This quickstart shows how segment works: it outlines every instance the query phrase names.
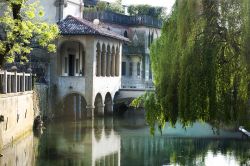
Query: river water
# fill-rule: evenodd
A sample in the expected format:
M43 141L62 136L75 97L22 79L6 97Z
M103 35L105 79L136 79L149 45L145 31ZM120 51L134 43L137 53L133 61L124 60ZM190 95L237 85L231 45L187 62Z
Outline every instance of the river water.
M47 125L42 135L30 133L19 141L14 143L2 151L3 157L0 157L0 166L28 166L32 165L43 166L80 166L84 165L89 166L148 166L183 165L191 166L196 165L200 166L204 165L209 166L225 166L250 165L250 141L242 138L241 134L237 132L227 131L220 130L219 134L215 134L210 126L206 124L196 123L191 127L187 128L186 130L181 127L181 124L177 124L176 128L172 128L167 125L163 131L163 134L156 133L155 136L150 136L148 127L145 122L143 117L126 116L122 118L114 118L110 117L104 118L98 118L94 120L84 120L76 122L64 121L63 120L54 122Z

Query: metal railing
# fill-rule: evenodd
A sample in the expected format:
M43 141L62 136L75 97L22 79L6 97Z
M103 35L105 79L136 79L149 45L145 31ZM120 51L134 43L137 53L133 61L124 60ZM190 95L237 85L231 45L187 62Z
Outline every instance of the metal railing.
M19 92L32 91L33 87L32 82L32 73L23 73L13 72L9 72L5 70L0 70L0 94L15 93Z
M93 21L94 19L98 19L103 22L120 24L123 25L132 26L141 25L154 27L159 28L161 28L163 23L162 24L162 20L154 18L150 16L145 15L139 16L141 15L135 16L129 16L117 13L110 11L85 11L83 15L83 18L88 19L86 20Z

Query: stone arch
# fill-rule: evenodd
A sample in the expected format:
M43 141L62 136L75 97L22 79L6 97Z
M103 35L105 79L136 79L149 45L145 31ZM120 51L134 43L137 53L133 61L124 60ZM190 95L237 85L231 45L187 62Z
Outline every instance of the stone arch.
M96 76L101 76L101 47L99 41L96 46Z
M117 112L117 111L119 107L119 105L117 101L118 101L119 95L119 91L116 91L115 95L114 93L113 102L113 113Z
M115 76L119 76L119 74L120 70L119 72L120 66L120 53L119 46L116 47L115 61Z
M87 103L85 97L83 95L76 92L75 92L67 94L64 98L63 96L63 108L62 115L60 115L64 118L72 120L79 120L87 117L87 108L86 110Z
M112 48L111 57L111 76L114 76L115 74L115 47L113 44Z
M104 105L105 103L104 108L104 114L112 114L113 112L113 105L112 96L110 92L107 92L105 96Z
M86 59L85 52L85 48L82 42L78 40L65 40L61 42L58 47L59 56L57 57L58 59L58 73L59 75L68 76L84 76L85 72L85 61L86 63L85 57Z
M103 101L101 93L97 93L96 98L95 96L94 106L95 106L94 110L94 114L97 115L102 116L104 114L104 110Z
M110 76L110 72L111 58L111 51L109 43L107 46L106 62L106 76Z
M102 46L101 59L101 74L102 76L106 76L106 46L103 42Z

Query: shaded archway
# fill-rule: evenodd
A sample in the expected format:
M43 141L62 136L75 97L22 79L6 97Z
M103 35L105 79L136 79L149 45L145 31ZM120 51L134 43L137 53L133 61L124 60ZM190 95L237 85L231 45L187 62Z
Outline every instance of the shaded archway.
M110 93L108 92L105 96L104 104L105 104L104 108L104 112L105 116L107 114L112 114L113 112L113 106L112 97Z
M75 120L79 120L84 118L87 117L87 112L86 108L87 104L85 99L82 95L75 93L73 93L66 96L63 101L63 113L62 117L65 119Z
M104 113L104 109L102 97L100 93L98 93L95 98L94 107L95 105L94 111L95 117L97 115L102 116Z
M85 72L85 51L84 47L82 43L76 40L67 40L60 44L59 50L58 63L58 74L64 76L84 76Z

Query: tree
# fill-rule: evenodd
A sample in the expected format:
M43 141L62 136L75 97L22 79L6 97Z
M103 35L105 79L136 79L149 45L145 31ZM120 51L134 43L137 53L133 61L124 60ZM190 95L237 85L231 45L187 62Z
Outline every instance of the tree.
M27 57L33 49L35 47L40 46L47 49L50 52L55 52L56 50L55 44L52 43L56 38L58 36L59 32L57 25L53 24L49 24L45 22L41 21L42 17L44 16L44 12L37 2L32 3L27 0L4 0L0 2L0 7L4 14L0 18L0 32L2 31L0 43L0 68L3 68L5 63L13 62L16 56L21 56L22 61L27 61Z
M147 108L147 98L144 100L148 116L153 118L149 118L152 129L157 122L161 128L167 120L174 126L178 119L184 127L189 125L196 121L201 121L210 123L213 127L218 127L222 125L249 125L249 115L247 102L249 98L249 40L250 36L249 13L250 10L248 1L228 0L215 1L205 0L177 0L172 13L168 20L166 20L162 29L162 34L160 38L150 46L150 55L155 82L156 90L154 101L158 104L157 109Z
M148 15L155 18L163 18L165 14L164 13L164 8L162 7L155 7L148 5L130 5L128 8L128 12L131 16L138 15Z

